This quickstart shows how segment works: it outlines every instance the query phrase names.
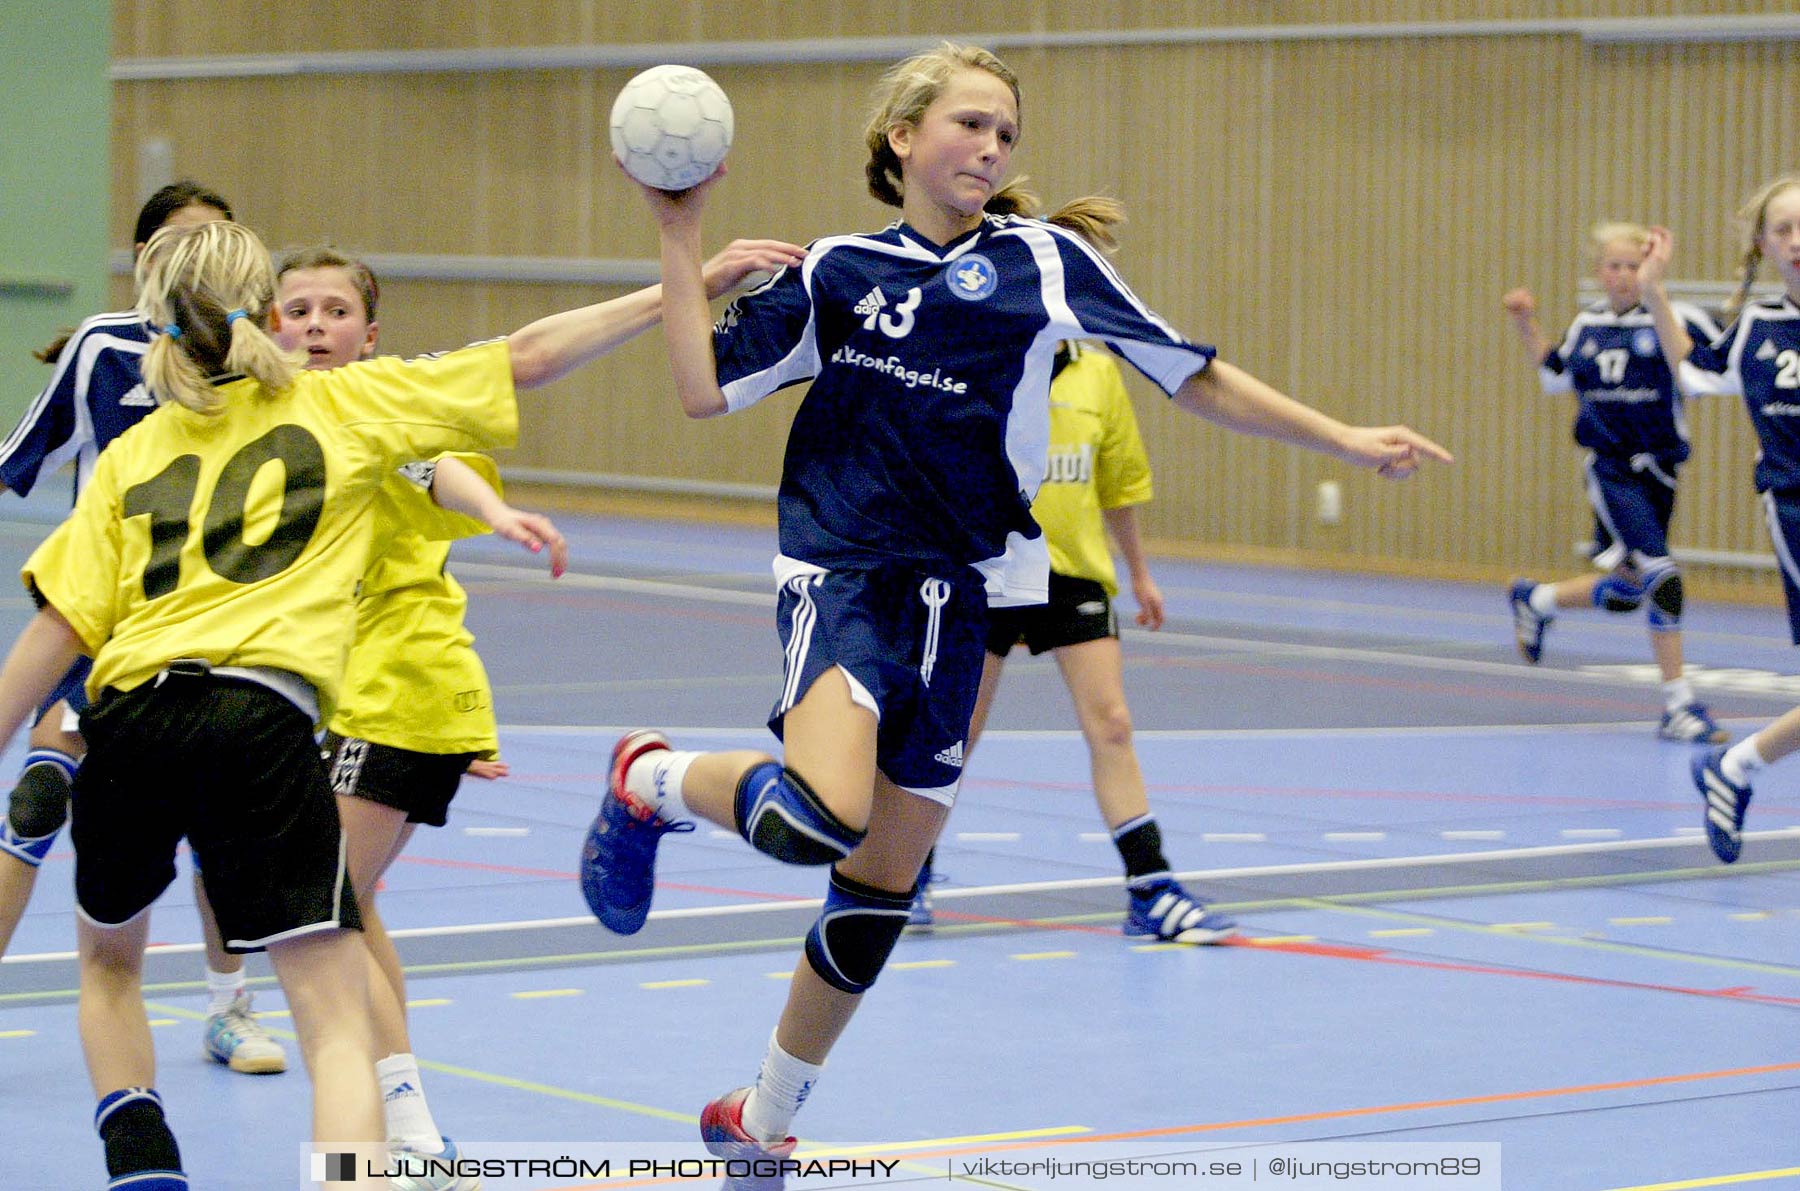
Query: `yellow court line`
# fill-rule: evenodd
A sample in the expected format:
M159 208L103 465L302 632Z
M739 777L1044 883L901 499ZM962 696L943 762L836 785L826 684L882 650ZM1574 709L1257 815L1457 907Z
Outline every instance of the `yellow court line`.
M22 1029L16 1030L0 1031L0 1039L23 1038L35 1036L36 1030Z
M425 1007L437 1007L452 1004L452 1000L448 998L426 998L406 1001L407 1009Z
M420 1069L456 1076L491 1085L678 1123L697 1126L699 1119L696 1115L673 1112L651 1106L596 1095L420 1058ZM146 1002L147 1009L195 1021L206 1021L205 1014L179 1007ZM296 1036L291 1030L271 1029L267 1033L282 1039L296 1041Z
M1614 917L1608 919L1609 924L1623 926L1646 925L1668 925L1673 924L1674 920L1671 916L1638 916L1634 917Z
M1430 936L1433 932L1432 928L1413 927L1409 928L1399 928L1375 929L1368 932L1371 938L1389 938Z
M1249 937L1244 940L1248 945L1264 947L1297 944L1313 943L1317 941L1317 935L1288 935L1286 936L1265 936Z
M768 979L782 980L792 980L795 974L794 969L784 971L764 973Z
M581 996L585 990L575 988L552 989L519 991L508 994L514 999L538 999Z
M1063 950L1027 953L1017 953L1010 956L1011 959L1019 961L1031 961L1076 958L1077 952Z
M1613 1191L1685 1191L1689 1189L1768 1181L1776 1179L1800 1177L1800 1167L1786 1168L1710 1177L1613 1189Z
M886 970L910 970L954 967L956 961L945 959L937 959L935 960L909 961L886 964Z
M709 979L692 978L660 981L640 982L639 987L648 990L657 990L705 986L711 983Z
M1413 902L1449 898L1606 887L1675 881L1719 879L1719 865L1578 877L1383 890L1312 897L1276 897L1212 903L1222 910L1242 912L1288 909L1347 909L1390 901ZM639 961L659 958L747 953L803 944L803 936L484 960L465 960L403 966L406 975L471 974L493 971L523 972L538 968ZM1021 926L1047 928L1118 922L1118 911L968 923L940 923L934 931L937 938L1018 930ZM0 1007L19 1002L44 1003L51 1000L74 1000L78 988L0 994ZM1800 871L1800 860L1738 862L1732 876ZM1786 975L1800 975L1800 970L1642 950L1641 954L1742 967ZM148 983L141 990L146 994L204 992L203 980ZM254 987L275 987L273 976L254 976L247 982ZM1161 947L1137 947L1133 950L1188 949L1189 945L1174 944ZM1448 922L1416 914L1421 921ZM1550 938L1555 942L1581 942L1575 939Z
M1324 900L1305 899L1312 908L1338 913L1400 921L1429 922L1441 929L1480 934L1501 934L1540 943L1575 947L1731 970L1786 977L1800 977L1800 968L1725 957L1716 957L1606 940L1528 932L1505 931L1491 925L1465 922L1421 913L1366 906L1348 906Z

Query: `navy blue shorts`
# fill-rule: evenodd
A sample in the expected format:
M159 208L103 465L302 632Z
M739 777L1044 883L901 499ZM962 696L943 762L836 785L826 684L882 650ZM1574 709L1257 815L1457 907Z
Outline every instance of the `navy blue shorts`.
M1642 455L1629 460L1591 454L1585 462L1587 492L1596 516L1594 558L1596 564L1610 571L1628 562L1641 569L1644 564L1668 556L1667 533L1676 497L1676 465Z
M985 588L970 577L953 581L929 576L907 566L808 573L787 579L780 590L777 627L784 649L784 687L770 715L769 727L780 738L784 714L799 703L816 679L835 665L847 674L854 700L878 716L877 766L897 787L949 806L954 802L961 776L968 729L982 672L987 615Z
M1761 498L1772 542L1781 569L1792 643L1800 646L1800 563L1796 563L1800 556L1800 489L1778 492L1763 492Z

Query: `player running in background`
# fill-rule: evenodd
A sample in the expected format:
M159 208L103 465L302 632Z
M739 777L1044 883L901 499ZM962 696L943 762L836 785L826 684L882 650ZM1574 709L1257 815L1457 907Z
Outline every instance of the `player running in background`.
M1664 740L1716 743L1728 738L1696 697L1684 671L1681 625L1685 601L1682 577L1666 543L1680 468L1690 454L1684 398L1662 354L1650 314L1641 301L1639 269L1648 241L1648 229L1631 223L1602 222L1589 232L1594 272L1606 296L1576 314L1559 346L1550 342L1537 319L1535 298L1524 288L1508 291L1502 301L1547 394L1576 394L1574 438L1587 452L1583 462L1587 495L1595 514L1593 561L1601 571L1550 583L1516 579L1509 592L1517 645L1526 662L1538 664L1548 627L1561 609L1592 606L1616 614L1646 608L1651 649L1662 678L1664 709L1657 731ZM1687 332L1708 342L1719 331L1712 318L1695 305L1680 303L1676 314Z
M1653 229L1642 272L1646 305L1654 316L1670 366L1677 367L1689 391L1742 396L1761 447L1753 472L1782 576L1793 642L1800 644L1800 481L1800 174L1775 178L1759 189L1737 213L1749 233L1739 289L1725 312L1735 319L1722 335L1709 342L1692 340L1663 287L1674 243L1667 229ZM1705 801L1704 824L1712 851L1727 864L1741 855L1743 827L1756 772L1800 749L1800 709L1794 709L1735 745L1710 749L1695 756L1692 775ZM1763 260L1773 261L1784 288L1776 297L1747 302Z

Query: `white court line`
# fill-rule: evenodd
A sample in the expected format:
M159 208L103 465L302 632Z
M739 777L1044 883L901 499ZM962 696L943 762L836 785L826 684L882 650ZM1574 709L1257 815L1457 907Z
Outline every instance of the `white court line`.
M1407 868L1425 864L1436 866L1490 865L1497 860L1526 860L1637 849L1693 848L1695 840L1685 838L1653 838L1429 855L1252 866L1176 872L1172 875L1180 881L1231 881L1255 877L1308 875ZM442 937L590 926L598 937L606 934L594 918L583 916L391 930L394 938ZM1111 876L933 890L935 902L1024 893L1054 893L1082 889L1124 888L1125 877ZM649 919L668 920L744 916L823 907L821 897L750 902L651 911ZM9 955L0 960L0 965L72 960L76 951ZM1800 837L1800 825L1783 829L1742 833L1745 842ZM151 946L149 954L181 954L202 951L200 942Z
M526 581L541 585L559 584L601 590L627 591L714 602L774 606L776 595L734 591L668 580L637 580L568 572L560 580L551 580L542 570L514 564L498 564L456 560L451 571L491 579ZM1241 592L1177 585L1164 591L1203 598L1209 602L1245 604L1255 607L1277 606L1333 614L1351 614L1414 621L1424 618L1451 624L1473 625L1494 624L1506 628L1507 616L1498 604L1493 615L1444 609L1415 608L1270 593ZM1683 628L1689 638L1777 648L1787 645L1777 635L1760 636ZM1641 630L1599 620L1581 625L1582 631L1636 638ZM1125 635L1146 640L1170 639L1177 634L1124 629ZM1497 632L1496 641L1504 641L1504 634ZM720 578L734 577L736 573L726 572ZM1516 664L1504 668L1517 671Z
M1639 733L1649 734L1644 720L1574 724L1562 723L1523 724L1400 726L1331 728L1133 729L1134 738L1177 742L1266 738L1317 738L1324 739L1441 736L1454 737ZM643 725L518 724L499 726L502 733L520 736L618 736ZM769 739L766 728L747 726L740 728L709 726L659 728L672 738L679 736L736 741L746 737ZM1080 740L1080 729L989 729L983 731L982 739L1033 740ZM1768 716L1721 717L1722 724L1760 727L1768 722Z
M1438 671L1617 687L1640 688L1646 684L1638 678L1611 674L1597 674L1555 667L1527 667L1515 662L1495 662L1379 649L1254 640L1164 630L1153 632L1122 627L1121 636L1127 640L1162 643L1241 654L1267 654L1376 664ZM512 565L481 563L460 563L452 570L486 578L514 580L542 586L561 585L596 590L607 590L745 606L774 607L775 592L762 593L724 589L671 581L631 579L570 573L555 581L536 569ZM1504 619L1496 613L1496 623Z

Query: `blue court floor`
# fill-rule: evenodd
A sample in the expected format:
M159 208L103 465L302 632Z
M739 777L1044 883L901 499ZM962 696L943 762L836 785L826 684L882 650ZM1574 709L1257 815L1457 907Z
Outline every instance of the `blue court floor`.
M1277 1145L1488 1147L1501 1181L1325 1181L1320 1187L1502 1186L1515 1191L1624 1191L1715 1186L1800 1187L1800 767L1773 769L1759 780L1743 861L1720 867L1705 846L1685 747L1654 739L1659 696L1640 622L1570 614L1553 626L1541 667L1516 659L1502 591L1476 586L1166 561L1155 568L1172 616L1162 633L1126 632L1126 678L1152 805L1182 878L1240 920L1244 935L1227 947L1177 948L1122 937L1120 867L1089 793L1085 752L1053 662L1015 657L939 851L938 928L905 938L797 1122L802 1152L899 1155L891 1177L791 1180L804 1188L946 1181L951 1161L1015 1144L1081 1155L1259 1156ZM473 1156L600 1147L617 1155L692 1143L701 1105L753 1076L823 888L820 872L784 868L709 827L665 841L652 922L630 940L610 936L588 917L573 875L613 740L627 727L658 726L692 747L772 747L762 723L779 677L766 529L565 515L576 572L553 584L525 557L491 541L460 545L452 565L472 594L471 622L493 678L510 778L465 782L445 829L421 831L390 872L381 899L408 965L414 1039L437 1121ZM3 1147L0 1187L100 1187L105 1181L75 1029L71 855L54 852L0 974L0 1114L33 1143ZM299 1186L309 1103L304 1075L236 1076L200 1057L203 993L191 888L181 880L156 908L146 993L159 1045L159 1081L196 1188ZM1698 688L1737 735L1800 702L1800 671L1780 610L1700 604L1685 637ZM0 523L0 561L15 567L54 514L34 500ZM1149 1175L1106 1179L1109 1187L1249 1187L1241 1178ZM1083 1186L1093 1180L994 1174L948 1181L983 1187ZM644 1178L485 1181L489 1188L667 1184ZM252 960L269 1026L288 1026L262 958ZM7 631L30 615L18 597L0 602Z

